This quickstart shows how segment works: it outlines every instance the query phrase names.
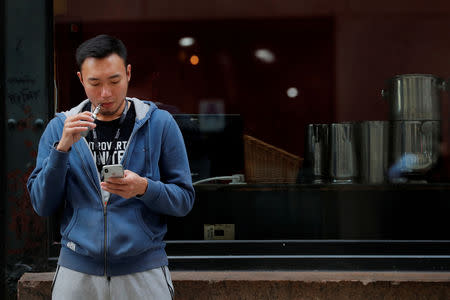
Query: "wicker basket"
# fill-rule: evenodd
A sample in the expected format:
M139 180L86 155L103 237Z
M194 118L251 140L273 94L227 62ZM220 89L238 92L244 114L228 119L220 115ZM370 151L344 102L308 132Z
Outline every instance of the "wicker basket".
M298 173L303 159L298 156L294 155L248 135L244 135L244 146L245 168L245 178L248 183L295 183L297 179Z

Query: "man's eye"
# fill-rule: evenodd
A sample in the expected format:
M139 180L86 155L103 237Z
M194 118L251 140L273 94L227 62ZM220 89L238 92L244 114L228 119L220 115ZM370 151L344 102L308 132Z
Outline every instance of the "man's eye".
M99 86L99 83L91 83L91 86Z
M121 81L112 81L114 82L110 82L113 84L117 84Z

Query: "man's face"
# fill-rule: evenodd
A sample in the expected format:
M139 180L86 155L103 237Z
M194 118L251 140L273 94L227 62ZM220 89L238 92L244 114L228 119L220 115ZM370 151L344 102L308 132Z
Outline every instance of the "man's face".
M90 57L85 59L81 66L81 72L78 72L77 74L85 90L87 96L91 101L94 106L102 104L100 112L101 119L109 120L118 117L121 113L124 106L124 100L127 93L128 83L131 77L131 65L125 66L124 61L121 57L114 53L104 58L96 58Z

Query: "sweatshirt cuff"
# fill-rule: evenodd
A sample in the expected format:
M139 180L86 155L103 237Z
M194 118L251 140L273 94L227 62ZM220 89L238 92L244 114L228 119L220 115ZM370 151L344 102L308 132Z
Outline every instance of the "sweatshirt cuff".
M161 191L161 184L163 183L159 182L153 181L148 178L147 179L148 184L146 192L142 195L137 196L135 197L141 200L149 206L150 202L155 200L159 198Z
M62 166L66 166L68 164L69 156L69 152L58 151L54 146L51 150L49 155L48 166L52 168L57 168Z
M70 152L72 148L71 146L68 150L69 151L63 151L57 150L57 147L59 143L59 141L58 141L53 144L53 148L60 152Z

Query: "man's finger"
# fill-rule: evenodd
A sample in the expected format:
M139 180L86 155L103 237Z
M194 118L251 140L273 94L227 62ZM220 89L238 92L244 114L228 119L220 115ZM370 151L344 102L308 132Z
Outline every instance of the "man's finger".
M127 184L125 180L123 178L115 177L110 177L106 182L108 183L120 185L125 185Z
M124 192L125 191L119 188L107 187L108 188L103 188L106 190L110 192L116 193L120 192Z
M68 117L66 120L66 122L69 122L79 120L85 120L93 122L95 120L92 117L92 115L89 111L88 113L84 113L78 114L74 116Z
M95 123L87 121L79 120L80 121L69 122L67 125L66 123L67 127L83 127L81 126L87 127L87 126L91 127L95 127L96 125Z
M122 190L118 189L111 188L103 186L102 185L102 189L106 191L114 194L118 194L123 192Z
M117 190L122 191L126 190L123 188L127 186L126 185L114 184L115 183L105 182L101 182L101 187L103 188L107 188L113 190Z
M87 130L87 128L85 127L68 127L70 128L66 128L66 132L72 134L74 134L82 132Z

